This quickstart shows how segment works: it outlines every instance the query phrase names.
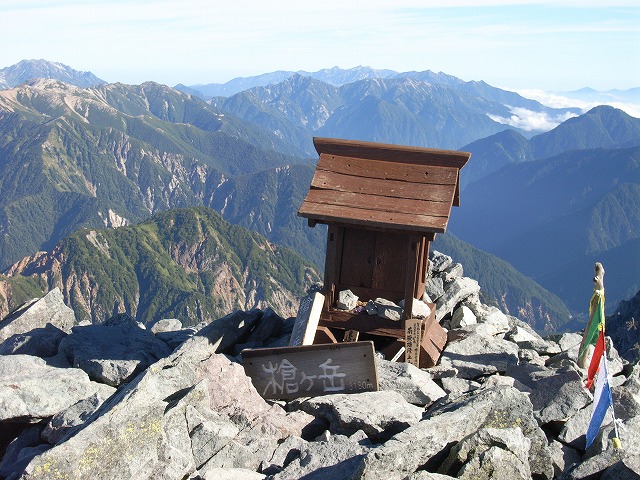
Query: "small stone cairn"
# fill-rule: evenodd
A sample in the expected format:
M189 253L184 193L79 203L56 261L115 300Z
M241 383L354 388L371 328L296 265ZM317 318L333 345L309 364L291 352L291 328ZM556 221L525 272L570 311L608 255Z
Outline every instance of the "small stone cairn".
M283 319L270 309L234 312L211 323L187 327L169 319L146 326L123 314L100 325L69 326L61 294L34 301L0 323L0 478L5 479L240 479L409 479L591 479L636 478L640 468L640 365L622 360L610 341L607 348L613 399L623 449L615 450L608 438L613 434L612 418L608 416L594 444L585 451L585 434L592 410L592 393L584 388L585 371L576 364L581 333L565 333L542 338L525 323L480 302L478 282L463 276L463 267L442 253L432 252L425 300L436 305L435 317L448 331L448 340L438 365L425 369L377 358L380 391L348 395L340 394L282 402L265 401L253 387L240 362L242 349L287 346L294 319ZM19 316L28 314L39 319L27 322Z

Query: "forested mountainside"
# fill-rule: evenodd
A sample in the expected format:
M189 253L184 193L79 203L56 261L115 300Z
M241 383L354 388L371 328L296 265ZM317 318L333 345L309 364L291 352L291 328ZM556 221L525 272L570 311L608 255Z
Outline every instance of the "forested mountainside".
M52 248L60 239L81 227L117 226L141 220L158 211L209 203L216 188L231 176L292 164L302 160L276 152L271 146L279 141L274 135L268 138L239 121L218 113L202 101L163 86L151 83L135 86L115 84L83 90L54 80L37 80L14 89L0 91L0 266L4 267L34 251Z
M509 129L471 143L460 149L471 152L474 160L467 165L461 175L461 185L462 189L472 182L497 171L507 164L540 160L573 150L586 150L600 148L609 149L624 148L640 145L640 119L632 117L621 110L608 106L597 106L580 116L569 119L551 130L528 139L514 130Z
M295 315L300 297L314 284L320 281L320 276L313 266L289 249L272 244L262 237L243 228L226 222L213 210L202 206L160 213L139 224L115 229L81 229L63 240L50 252L41 252L21 260L0 277L0 318L28 299L57 287L63 292L66 303L72 307L78 320L89 320L97 324L118 313L126 313L144 323L167 318L178 318L186 325L212 321L232 311L271 307L282 316Z

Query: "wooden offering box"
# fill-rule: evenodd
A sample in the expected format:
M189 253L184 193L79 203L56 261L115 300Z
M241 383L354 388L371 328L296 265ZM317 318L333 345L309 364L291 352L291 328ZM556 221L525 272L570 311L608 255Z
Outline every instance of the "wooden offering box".
M307 218L310 226L320 223L328 224L328 230L324 284L325 303L320 320L320 327L336 333L353 330L388 342L387 349L398 350L404 345L406 319L410 319L414 300L423 297L428 263L429 245L437 233L445 232L452 206L459 205L459 171L468 161L470 153L335 139L314 138L314 144L320 157L309 191L297 214ZM383 298L396 302L404 299L405 307L400 321L389 320L376 316L335 310L337 294L348 288L363 301ZM447 336L434 318L435 306L431 305L433 314L423 321L420 366L435 365Z

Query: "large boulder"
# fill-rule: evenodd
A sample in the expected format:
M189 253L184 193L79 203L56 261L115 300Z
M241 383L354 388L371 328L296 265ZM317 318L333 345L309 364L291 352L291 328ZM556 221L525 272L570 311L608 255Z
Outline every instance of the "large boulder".
M45 361L38 357L23 355L12 355L10 356L0 356L0 409L0 421L31 421L50 417L66 409L75 403L96 393L101 388L96 383L92 382L84 371L74 368L57 368L47 365Z
M171 353L171 349L167 344L156 338L152 332L143 328L132 318L126 315L120 315L100 325L77 326L73 328L72 333L60 341L59 353L67 358L72 365L83 370L94 380L115 387L130 381L147 367L159 359L165 357Z
M268 448L272 448L289 435L299 435L312 418L302 412L286 413L280 406L267 404L256 391L240 365L215 352L216 346L205 337L195 337L189 340L168 357L160 360L131 382L121 388L97 410L85 424L59 444L33 459L25 469L22 479L48 479L54 474L61 478L76 479L131 479L186 478L199 468L248 468L254 470L260 461L255 449L261 448L262 456L271 457ZM228 456L234 454L234 465L219 465L214 461L219 454Z
M308 413L324 419L330 426L330 431L337 434L351 435L359 430L364 431L367 436L375 441L383 441L395 434L419 422L422 416L423 408L407 403L399 393L392 391L379 391L354 394L341 394L321 396L295 403L294 408L299 408Z
M73 310L65 305L62 293L59 288L55 288L39 299L32 300L21 307L0 321L0 343L17 334L23 334L39 328L45 328L47 324L53 325L64 332L69 333L75 322L75 316Z
M363 458L355 478L371 480L375 479L384 480L402 479L415 472L419 468L434 469L441 464L448 453L448 448L482 428L494 428L517 427L530 442L528 461L531 473L537 477L549 479L553 477L553 469L545 435L539 427L533 415L533 409L527 395L512 387L504 386L482 390L463 396L452 402L432 407L425 419L401 432L381 446L371 451Z
M423 406L431 405L436 400L445 396L446 392L434 382L429 372L418 368L411 364L403 362L393 362L377 358L376 363L378 374L379 389L384 390L391 390L401 394L406 401L412 404Z

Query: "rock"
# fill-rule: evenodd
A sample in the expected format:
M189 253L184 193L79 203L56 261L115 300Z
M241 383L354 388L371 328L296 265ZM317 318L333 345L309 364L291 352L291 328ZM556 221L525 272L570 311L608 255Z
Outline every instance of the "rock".
M424 301L429 301L432 303L441 297L445 293L443 279L439 277L431 277L426 280L425 285L425 295L430 299L423 298Z
M418 299L414 299L412 305L412 309L411 318L418 318L422 319L427 318L431 315L431 310L429 306L423 301ZM404 310L404 299L397 304Z
M580 462L581 456L578 451L556 440L552 439L549 443L548 449L551 455L552 462L554 469L554 477L558 477L572 465Z
M192 327L188 327L179 330L173 331L163 332L159 332L155 334L158 339L166 343L172 350L176 348L193 336L197 333L197 329Z
M496 307L489 307L488 313L478 317L478 323L486 324L492 326L498 334L507 332L511 329L508 317Z
M434 382L428 372L420 369L410 364L402 362L394 362L383 360L377 360L376 364L378 371L378 380L380 390L385 390L394 391L402 395L406 402L416 405L425 406L431 405L436 400L446 395L445 391Z
M399 321L401 317L402 313L402 308L396 304L389 300L381 298L376 298L374 302L377 308L377 315L381 317L386 318L390 320Z
M195 336L168 357L160 360L106 401L92 417L92 421L63 442L33 459L26 468L23 478L32 480L50 478L49 472L55 472L59 477L71 479L103 478L106 471L109 478L128 479L161 478L186 478L195 470L194 444L200 463L205 457L204 435L198 437L198 433L209 432L206 437L218 447L229 439L228 424L233 424L240 432L217 452L205 465L209 465L217 456L236 452L237 468L256 469L260 461L256 449L264 456L270 457L278 442L290 435L301 435L303 428L313 419L302 412L285 413L280 406L267 404L256 392L241 366L231 362L223 355L215 355L216 345L203 336ZM241 455L248 452L254 456L249 460ZM217 425L214 419L219 419L222 423ZM267 446L273 446L273 451L269 452Z
M199 474L197 479L210 480L265 480L267 476L248 469L236 468L212 468L206 472L206 473L202 478Z
M357 305L358 297L350 290L343 290L338 293L338 297L336 301L336 308L342 310L350 311L354 309Z
M5 453L0 462L0 478L7 478L16 473L22 471L33 457L50 448L51 445L43 444L40 437L42 426L36 425L25 430L8 445Z
M530 399L533 405L534 414L541 425L554 421L564 421L592 402L592 397L585 388L581 377L575 370L565 368L557 370L549 369L528 364L510 367L505 374L516 379L531 390Z
M457 304L459 303L471 294L479 292L480 288L477 281L467 277L460 277L462 278L457 278L448 284L444 294L436 300L436 320L439 321L454 310Z
M65 410L58 413L49 421L42 432L41 437L49 443L53 445L57 443L73 428L83 424L102 404L108 398L115 392L115 388L105 386L105 388L88 397L77 402Z
M197 332L197 336L205 337L214 346L216 353L228 353L235 344L243 341L257 322L259 321L263 313L258 309L247 311L237 311L229 314L222 318L212 322Z
M462 440L454 447L438 470L439 473L448 474L456 477L477 480L498 478L527 480L531 478L528 461L528 457L531 441L523 435L519 427L514 428L483 428ZM499 472L498 476L494 476L495 472Z
M151 331L139 328L138 322L126 315L120 315L100 325L78 326L73 328L72 333L61 341L59 350L74 367L81 368L94 380L116 387L131 380L139 373L157 360L170 354L171 350L166 344L154 336Z
M384 444L372 450L362 459L355 478L371 480L377 479L384 480L402 479L414 473L418 468L430 470L436 468L442 461L441 454L447 445L458 442L482 428L499 428L518 426L531 443L528 456L531 473L536 477L550 479L553 474L545 435L538 426L533 416L532 406L526 394L522 393L511 387L500 387L492 389L482 389L475 393L463 396L450 403L444 403L429 410L425 419L396 435Z
M459 263L454 263L443 270L438 274L443 280L445 284L450 282L455 278L462 277L464 273L463 266Z
M578 349L580 344L582 340L582 335L577 333L563 333L561 334L551 335L545 339L554 342L558 344L562 352L574 349Z
M472 325L477 323L477 319L475 315L469 307L463 305L459 307L454 311L450 326L454 329L467 326Z
M66 409L75 403L96 393L97 387L82 370L74 368L56 368L48 366L42 358L23 355L0 356L0 420L25 421L50 417Z
M452 257L442 253L435 250L432 250L430 254L429 265L430 270L435 274L443 271L449 267L453 262Z
M575 449L584 450L585 448L585 437L590 421L592 413L592 404L589 405L575 413L564 422L557 437L557 439ZM607 424L612 421L612 417L610 413L608 413L603 421L603 424Z
M297 480L301 479L326 480L347 480L355 478L355 473L363 456L370 449L342 435L331 435L325 441L311 442L301 451L300 456L293 461L281 472L273 476L272 480Z
M259 343L266 343L271 338L278 338L282 333L284 323L284 319L277 314L270 308L266 308L257 324L250 334L246 341L248 343L254 342Z
M34 329L45 328L48 323L66 333L70 332L72 327L75 323L75 316L72 309L65 305L63 297L59 288L55 288L39 299L35 299L27 303L0 321L0 343L17 334L24 334Z
M177 319L162 319L148 326L151 332L155 334L163 332L174 332L182 329L183 327L181 322Z
M460 395L477 389L481 387L480 383L471 380L455 377L443 377L440 381L444 390L447 394L451 394L456 397Z
M475 379L481 376L498 372L505 372L507 368L518 364L518 350L517 345L499 338L476 335L468 335L448 342L441 355L440 364L445 367L457 369L459 378L470 379Z
M319 416L329 423L331 434L351 435L359 430L363 430L372 441L383 441L395 434L420 421L422 414L422 408L407 403L401 395L394 391L379 391L353 394L343 394L329 395L312 398L301 402L294 402L293 408L299 408L304 411L315 416Z
M4 342L0 343L0 355L5 355L20 354L36 356L43 358L56 356L59 344L59 342L68 334L52 324L48 323L43 328L36 328L24 333L17 333L7 338Z
M278 473L288 466L291 462L300 457L302 451L307 448L308 442L301 438L293 435L288 437L281 443L280 443L274 452L268 463L268 467L260 469L264 473Z

